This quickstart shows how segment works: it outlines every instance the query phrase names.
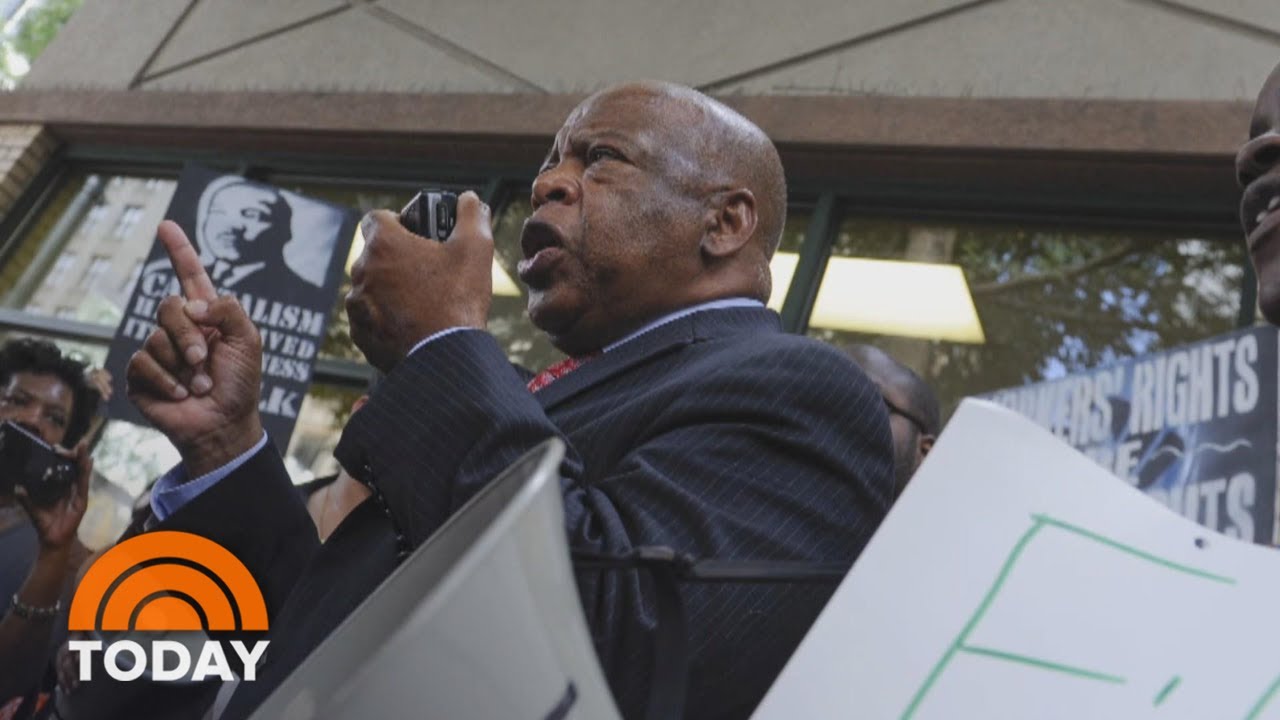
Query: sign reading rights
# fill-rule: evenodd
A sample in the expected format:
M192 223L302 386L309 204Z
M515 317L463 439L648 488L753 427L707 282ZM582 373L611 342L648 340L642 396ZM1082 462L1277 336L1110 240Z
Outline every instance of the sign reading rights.
M170 531L142 534L118 544L95 561L79 584L69 611L69 630L101 637L127 633L129 637L108 641L98 639L69 641L69 648L79 656L79 680L92 681L96 653L102 652L102 667L113 680L127 682L146 677L153 682L202 681L211 677L230 682L238 677L223 643L209 638L198 644L198 652L193 656L191 644L169 639L170 633L265 632L269 626L263 595L248 569L233 555L215 542L194 534ZM256 680L256 668L270 643L263 639L250 644L240 639L227 642L246 682Z
M1280 543L1280 524L1277 520L1277 329L1262 326L1051 381L993 392L982 396L1030 418L1123 479L1186 517L1227 535L1266 544Z

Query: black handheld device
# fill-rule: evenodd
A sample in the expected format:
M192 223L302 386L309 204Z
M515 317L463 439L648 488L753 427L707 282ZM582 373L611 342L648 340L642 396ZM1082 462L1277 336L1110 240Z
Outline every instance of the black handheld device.
M11 421L0 422L0 492L11 494L17 485L25 488L31 502L38 506L48 506L63 498L75 480L76 468L74 461L59 454L49 445L36 435Z
M438 190L424 189L414 196L400 213L400 222L406 229L425 237L442 241L448 238L456 223L457 213L457 193Z

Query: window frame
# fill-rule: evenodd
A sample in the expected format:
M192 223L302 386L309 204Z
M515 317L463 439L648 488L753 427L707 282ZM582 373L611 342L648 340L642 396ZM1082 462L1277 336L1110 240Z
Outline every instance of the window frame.
M1239 231L1210 205L1180 213L1176 198L1135 204L1113 199L1106 195L1045 198L1032 194L997 197L986 189L966 194L944 185L929 187L899 182L801 180L789 184L789 198L816 198L800 251L800 259L780 314L784 331L804 335L840 222L851 214L918 219L921 223L967 221L1049 223L1060 226L1124 228L1206 233L1215 236L1231 236ZM511 198L527 190L533 179L533 168L501 167L465 167L457 164L381 159L372 161L312 155L229 153L202 150L71 144L56 151L0 222L0 264L6 261L72 172L83 172L176 179L184 163L191 162L275 184L300 183L339 186L357 184L403 191L420 189L422 177L434 178L446 184L482 188L481 197L499 212ZM109 345L114 329L0 307L0 329L29 331L82 342ZM353 361L319 358L312 382L355 388L366 386L375 373L367 364ZM1246 259L1237 327L1251 327L1255 322L1256 276Z

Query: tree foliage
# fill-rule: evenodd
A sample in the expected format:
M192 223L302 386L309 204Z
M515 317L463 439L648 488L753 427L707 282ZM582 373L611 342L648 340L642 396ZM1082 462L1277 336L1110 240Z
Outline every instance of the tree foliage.
M11 82L18 80L19 73L13 60L15 56L19 57L28 65L34 62L48 45L71 16L81 5L84 0L46 0L40 4L30 9L21 19L11 37L5 39L5 52L0 53L0 72Z
M963 268L987 340L977 345L925 340L907 342L927 345L911 364L934 388L949 409L965 396L1046 379L1213 336L1233 329L1238 315L1244 258L1239 242L1223 240L1181 239L1166 235L1022 226L956 225L950 260ZM910 226L901 222L846 222L835 245L834 255L904 260ZM814 329L810 333L836 343L859 342L902 347L902 340Z

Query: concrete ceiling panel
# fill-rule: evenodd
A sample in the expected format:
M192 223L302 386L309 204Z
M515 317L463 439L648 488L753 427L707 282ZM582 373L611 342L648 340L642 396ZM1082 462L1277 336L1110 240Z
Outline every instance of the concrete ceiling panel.
M93 87L107 89L127 89L167 32L178 21L188 4L187 0L88 0L72 16L37 60L20 85L25 89ZM122 38L118 31L124 24L121 19L127 19L129 38Z
M517 89L508 82L469 64L465 58L457 58L358 10L339 14L257 43L249 45L145 82L143 89L240 90L278 90L432 92L505 92Z
M1275 33L1280 33L1280 4L1273 0L1178 0L1179 4L1260 28Z
M597 0L561 0L534 4L525 0L491 0L482 3L447 0L380 0L377 5L437 34L553 92L587 91L622 81L643 78L672 80L696 86L711 82L932 13L967 4L962 0L793 0L783 3L771 0L604 2Z
M349 8L348 4L341 0L210 0L199 0L157 58L151 69L160 70L216 51L244 40L338 8Z
M1144 100L1251 100L1280 55L1279 44L1142 3L1119 0L1008 0L882 38L796 66L779 69L724 88L723 93L871 94L901 96L1102 98Z

